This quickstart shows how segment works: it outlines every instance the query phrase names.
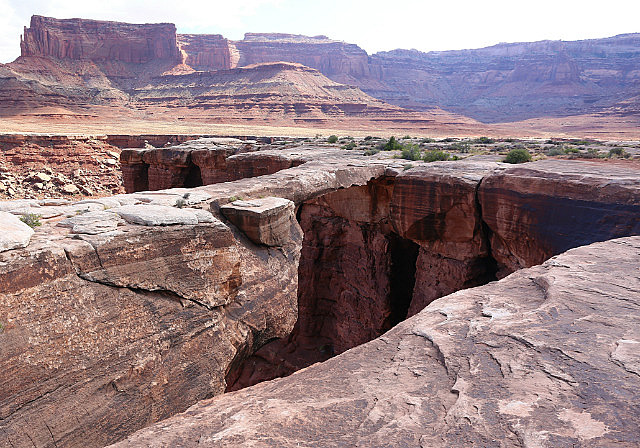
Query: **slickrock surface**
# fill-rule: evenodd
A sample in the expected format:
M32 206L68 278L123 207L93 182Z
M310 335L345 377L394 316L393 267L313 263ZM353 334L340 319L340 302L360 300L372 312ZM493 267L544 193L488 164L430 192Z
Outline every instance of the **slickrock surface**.
M444 294L493 279L498 267L501 275L518 266L503 261L517 259L525 267L538 262L539 253L555 254L572 246L638 232L636 207L640 188L637 171L620 168L608 175L600 164L568 161L536 162L519 167L474 160L416 165L406 171L402 161L350 151L315 147L302 147L273 152L305 162L275 173L197 187L133 193L77 202L36 199L0 202L0 210L16 215L40 213L43 226L37 227L27 247L0 252L0 446L104 446L228 389L287 374L314 361L324 360L374 338ZM557 245L506 245L493 251L493 236L509 241L499 223L516 222L533 226L538 207L517 207L521 198L505 193L517 192L542 179L544 200L552 205L566 178L568 192L602 186L602 194L589 204L595 217L607 213L614 225L585 226L577 240L569 227L554 226ZM480 291L496 290L485 310L490 317L471 322L467 315L446 325L464 325L459 334L450 326L442 333L453 341L441 349L446 359L463 352L473 363L433 368L433 373L396 371L403 381L435 381L431 386L446 408L455 401L451 389L472 393L449 372L480 372L468 335L522 307L500 304L519 288L506 281ZM294 202L300 226L289 214L288 238L276 248L253 244L242 230L226 219L220 209L239 197L249 202L273 196ZM633 369L635 334L617 334L627 328L616 320L620 309L608 308L576 321L578 332L551 323L574 310L564 301L542 321L534 320L539 335L556 339L600 341L590 321L614 322L610 330L620 343L612 358ZM614 278L637 283L636 241L605 250L611 258L619 246L620 259L599 280L600 266L579 249L584 285L572 277L559 285L577 285L575 291L600 290L613 308L617 292L607 289ZM336 415L335 431L307 426L314 440L346 434L354 438L369 425L350 427L360 412L367 412L369 399L356 398L361 405L356 412L337 399L335 409L322 409L322 417ZM380 361L367 352L358 364L376 363L385 378L379 385L390 394L394 369L385 364L397 351L394 346L382 349ZM357 377L335 373L358 370L337 359L327 363L334 381L332 392L348 391ZM475 431L490 433L496 406L487 405L468 418L482 423ZM549 409L567 406L565 436L570 438L577 405L564 406L575 396L543 403ZM430 346L417 335L395 361L416 359ZM190 217L172 224L144 218L147 210ZM531 353L525 352L504 376L526 370ZM419 434L409 418L397 422L398 434ZM614 422L602 418L599 412L585 411L609 428L608 437L618 436ZM370 414L381 425L395 413L379 408ZM527 283L523 297L536 306L540 295ZM424 396L424 391L410 386L395 398ZM563 357L556 352L540 350L549 363ZM626 287L629 298L639 289L636 284L614 283ZM592 383L581 395L604 394ZM501 397L481 384L477 390L486 396ZM437 405L429 415L434 420L447 409ZM452 430L459 436L477 437L466 428ZM295 390L314 392L314 380ZM277 220L278 236L286 235L287 226ZM369 395L379 387L361 382ZM581 204L582 196L570 194L566 198ZM202 141L199 150L218 147ZM534 406L529 396L514 398ZM517 323L537 316L524 313ZM468 309L481 316L483 306ZM624 383L611 394L624 393ZM551 375L569 378L554 369ZM490 339L478 339L495 348ZM597 306L596 296L586 298ZM571 378L582 378L571 369Z
M438 300L418 314L377 339L326 362L284 378L199 403L186 412L144 430L114 446L123 447L152 446L252 446L256 447L401 446L445 447L458 446L514 447L633 446L640 444L640 415L636 405L640 388L639 354L640 334L640 236L575 248L536 267L520 271L498 282L453 294Z

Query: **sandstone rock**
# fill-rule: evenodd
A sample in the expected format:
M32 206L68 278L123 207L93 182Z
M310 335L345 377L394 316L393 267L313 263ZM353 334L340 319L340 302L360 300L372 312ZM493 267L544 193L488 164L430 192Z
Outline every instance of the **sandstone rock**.
M222 214L246 234L248 238L256 244L262 244L268 246L281 246L287 242L290 223L294 216L294 203L286 199L272 197L247 201L236 201L221 207Z
M79 192L79 190L77 186L73 184L67 184L62 187L62 191L67 194L75 194Z
M51 179L52 179L50 175L42 172L40 172L33 175L33 179L35 179L40 182L45 183L51 181Z
M482 209L482 217L491 231L491 245L493 257L498 261L502 276L521 268L538 264L552 256L578 246L622 236L640 234L640 184L636 170L590 163L575 164L554 160L543 160L520 167L509 168L494 172L482 181L478 194Z
M0 252L18 248L22 248L27 246L34 232L28 225L24 223L17 217L11 213L0 211Z
M71 217L59 222L58 226L71 228L71 233L80 234L96 234L108 232L116 230L117 226L122 224L125 222L119 216L113 213L98 211L96 212L89 212L84 214Z
M207 220L203 222L211 222L212 217L210 213L202 210L196 211L189 209L182 209L158 205L130 205L118 207L108 210L117 214L129 223L147 226L187 225L193 225L198 224L199 219Z
M181 414L143 430L114 446L121 447L154 446L245 446L269 444L286 447L319 445L324 446L520 446L531 443L540 446L629 446L640 443L638 431L640 416L634 406L640 389L640 377L630 371L634 369L629 347L640 340L639 290L640 238L632 237L574 249L538 267L523 270L496 283L453 294L439 300L378 339L288 377L202 402Z
M144 63L160 60L179 62L179 54L176 42L175 26L171 24L150 24L140 25L79 19L60 20L41 16L32 16L30 28L26 28L21 44L22 56L47 56L59 59L70 59L134 63Z

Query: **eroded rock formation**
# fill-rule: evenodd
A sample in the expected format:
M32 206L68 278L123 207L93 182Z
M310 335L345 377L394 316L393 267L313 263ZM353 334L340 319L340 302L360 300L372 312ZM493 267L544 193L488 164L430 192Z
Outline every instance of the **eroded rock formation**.
M164 60L177 63L179 59L175 24L149 24L139 25L82 19L67 19L63 20L33 15L29 29L25 27L21 43L22 56L52 57L58 59L90 60L95 61L113 61L139 64L159 60Z
M632 382L622 382L620 364L632 370L635 362L627 341L638 339L622 322L602 327L614 356L595 357L589 368L584 346L597 329L598 316L618 314L620 291L636 294L637 240L604 243L598 257L612 257L616 247L621 260L603 274L601 262L578 250L581 265L570 254L497 283L434 302L434 298L493 279L497 268L500 276L579 244L639 233L637 208L640 186L638 171L617 168L608 174L600 164L566 161L542 161L515 168L483 161L420 163L406 171L399 160L363 156L359 151L299 147L277 153L307 161L271 174L193 188L129 194L75 203L4 202L0 209L18 215L41 213L44 225L37 228L26 247L0 252L0 429L2 446L99 446L113 442L224 390L287 374L371 340L415 312L419 314L384 337L310 370L318 379L306 381L307 372L225 397L212 407L262 413L262 408L226 400L290 386L309 393L312 407L317 393L330 392L319 383L332 375L331 393L347 393L350 398L335 409L337 430L323 436L350 442L365 430L372 438L383 432L376 424L350 429L346 415L372 415L369 408L380 397L393 410L406 407L406 398L417 404L419 423L402 423L384 408L391 440L415 440L437 426L436 436L473 444L508 427L513 409L549 423L549 440L555 441L556 414L562 412L562 437L576 437L585 406L601 398L602 411L587 411L593 420L615 429L596 436L633 438L625 428L634 418L601 417L613 402L635 390ZM519 223L518 231L537 235L547 224L536 216L544 209L559 210L552 246L544 239L520 245L506 222ZM577 239L562 212L571 217L598 184L601 194L588 204L600 225L585 226ZM212 416L198 436L228 444L244 444L244 438L230 440L238 425L223 434ZM550 397L542 406L523 392L522 383L554 391L563 383L564 402ZM276 196L286 207L261 207L254 220L236 198L258 204ZM604 393L581 385L606 376L624 392ZM538 434L537 422L528 427L512 427L513 440ZM226 221L222 210L232 201L247 218ZM288 433L288 423L275 423L283 437L302 442L304 433ZM277 416L252 419L252 438ZM535 200L523 202L530 184L542 183ZM592 280L600 274L614 290L604 290ZM570 294L565 284L575 285L589 297ZM566 347L562 353L550 348L548 337ZM560 404L581 396L587 398L581 406ZM358 375L381 379L375 386L359 379ZM566 180L566 202L556 205ZM307 426L327 425L316 415ZM338 375L333 367L355 372L351 376ZM130 443L149 444L144 433ZM425 320L418 330L407 333L407 327ZM568 356L561 355L571 343L578 344ZM594 303L610 307L594 313ZM323 418L331 413L320 403ZM571 332L568 321L581 327ZM182 437L181 428L170 437Z
M340 446L546 446L632 446L640 443L637 429L640 418L635 402L640 386L639 345L640 237L608 241L574 249L539 266L520 271L496 283L452 294L436 301L415 316L374 341L288 377L199 403L180 415L142 431L123 442L117 447L158 446Z

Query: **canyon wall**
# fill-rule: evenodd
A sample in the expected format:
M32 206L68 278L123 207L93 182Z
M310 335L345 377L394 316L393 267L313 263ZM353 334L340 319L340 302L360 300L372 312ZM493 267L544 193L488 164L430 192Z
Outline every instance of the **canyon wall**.
M60 59L68 59L102 61L116 61L128 63L145 63L157 60L164 60L177 63L180 59L177 45L175 24L146 24L142 25L81 19L57 19L39 16L32 16L30 27L25 28L21 43L22 56L50 57Z
M311 363L332 357L378 336L451 291L478 285L539 262L577 245L624 235L640 235L640 178L636 170L578 161L541 161L515 167L490 162L416 162L416 167L404 171L402 160L365 157L359 151L300 147L272 152L286 159L295 157L305 162L267 175L185 189L174 184L191 179L176 175L181 168L185 154L175 158L176 164L156 169L153 182L166 182L178 189L136 193L75 203L27 200L0 203L0 446L100 446L118 440L138 429L182 411L194 402L265 379L289 374ZM33 232L13 230L21 225L16 216L40 214L44 223ZM240 153L242 165L261 165L271 151ZM216 161L221 149L203 141L187 155L210 148ZM498 317L506 315L489 305L483 315ZM154 161L172 162L175 160L156 153ZM165 149L167 155L181 152L178 147Z

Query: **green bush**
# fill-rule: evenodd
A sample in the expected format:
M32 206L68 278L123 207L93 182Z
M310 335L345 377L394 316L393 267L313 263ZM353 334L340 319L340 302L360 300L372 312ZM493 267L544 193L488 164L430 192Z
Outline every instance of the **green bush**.
M443 139L442 138L441 142L448 143L457 141L457 139L456 138L448 137Z
M449 150L456 151L463 153L467 153L470 151L471 147L469 143L465 142L459 142L449 145Z
M342 149L348 150L352 150L356 147L356 143L352 141L346 144L347 145L342 146Z
M525 149L513 149L508 153L503 162L508 163L515 164L527 162L531 162L531 154Z
M374 148L373 149L369 149L364 151L364 155L367 156L371 156L376 154L380 152L380 149Z
M432 138L424 138L419 142L422 143L435 143L436 140Z
M438 150L433 150L435 151L427 151L423 157L423 161L430 163L430 162L439 161L444 161L449 160L450 156L450 154L446 152Z
M482 144L491 144L495 143L495 140L492 139L484 136L482 137L480 137L473 140L473 143Z
M383 144L382 149L382 150L386 151L399 150L403 148L403 145L398 142L393 135L387 142Z
M547 156L556 156L565 154L563 149L561 148L554 147L554 148L549 149L546 153Z
M21 221L26 224L33 229L34 228L40 226L41 226L40 218L42 218L42 215L36 214L29 213L22 215L20 218Z
M404 140L408 140L412 138L410 135L405 135L405 136L401 138Z
M618 147L615 147L610 149L609 153L609 157L629 158L631 155L622 148Z
M374 138L371 136L367 136L363 139L366 141L372 140Z
M338 137L336 135L332 135L328 137L327 142L333 144L337 142L338 141Z
M402 149L401 158L414 161L420 160L422 156L422 152L419 147L418 145L407 145Z

